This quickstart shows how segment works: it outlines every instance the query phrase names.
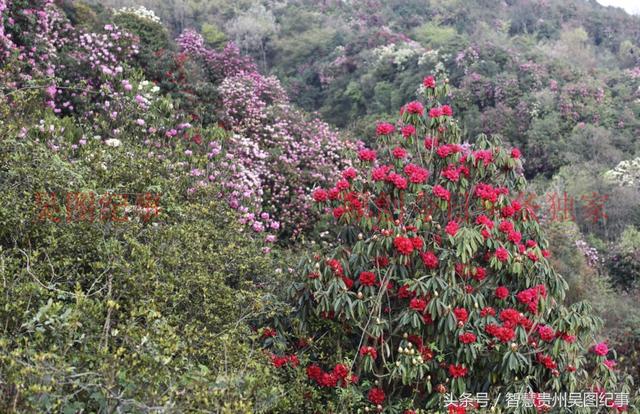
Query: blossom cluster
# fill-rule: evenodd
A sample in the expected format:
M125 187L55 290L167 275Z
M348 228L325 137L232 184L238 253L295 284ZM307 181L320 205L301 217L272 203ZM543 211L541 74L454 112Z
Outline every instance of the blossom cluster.
M587 261L587 264L591 267L595 267L600 264L602 259L599 256L597 249L591 246L583 240L576 240L575 244L579 251L580 251Z
M154 11L147 8L143 6L138 6L136 7L126 7L120 8L114 11L114 16L125 14L131 14L139 18L149 20L155 23L161 24L160 18L156 15Z
M191 29L187 29L180 34L176 40L180 50L202 61L209 75L210 80L217 83L221 81L225 78L241 72L257 72L257 67L251 58L241 54L237 46L232 42L227 43L223 50L219 51L206 47L204 39L199 33Z
M212 165L222 167L212 174L215 182L222 182L228 191L228 200L231 206L244 212L247 220L256 232L267 228L278 231L280 222L288 235L296 235L309 226L314 216L308 190L315 185L322 185L335 178L340 168L348 165L340 154L355 147L343 139L325 123L316 118L308 119L300 112L291 107L288 97L276 78L264 76L256 71L253 64L234 55L232 45L220 53L206 48L200 35L192 31L185 31L178 40L184 51L202 60L220 79L219 89L224 110L224 123L233 135L228 141L221 144L224 148L223 158L218 161L215 157ZM277 222L255 221L260 217L266 216ZM227 177L223 182L217 178Z

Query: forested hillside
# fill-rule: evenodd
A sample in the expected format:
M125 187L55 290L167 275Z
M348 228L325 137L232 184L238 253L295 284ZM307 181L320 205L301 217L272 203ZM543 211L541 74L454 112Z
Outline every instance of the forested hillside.
M640 343L640 18L590 1L412 1L41 0L0 0L0 413L308 413L637 412ZM559 407L548 395L590 394L596 406ZM523 398L518 409L505 405L505 394Z

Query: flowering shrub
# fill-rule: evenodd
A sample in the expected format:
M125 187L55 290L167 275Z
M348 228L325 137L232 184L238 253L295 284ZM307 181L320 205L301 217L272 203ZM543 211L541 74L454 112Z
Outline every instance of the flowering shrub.
M313 197L320 209L333 216L338 243L328 250L314 250L301 267L301 279L290 290L297 303L300 323L294 325L293 336L306 338L305 351L311 364L307 370L310 386L320 386L320 395L332 396L335 388L344 387L363 397L354 407L383 412L442 407L441 394L451 392L458 397L464 392L489 392L494 396L505 392L579 390L590 386L608 390L620 385L613 371L602 362L613 353L599 344L591 351L593 331L600 325L583 302L567 307L561 304L567 283L549 266L547 244L534 215L516 199L524 184L519 150L502 148L499 139L480 136L475 145L463 144L460 130L449 106L442 103L448 92L448 85L441 80L428 78L424 81L426 103L413 102L402 108L399 122L377 125L377 150L362 150L356 167L345 169L333 188L314 190ZM588 382L582 378L590 360L596 366ZM416 132L403 137L402 131L409 126ZM338 372L336 363L350 368Z
M599 256L597 249L591 246L583 240L576 240L575 244L579 252L583 254L589 266L595 267L601 264L602 260Z
M120 15L126 14L130 14L142 19L145 19L155 23L161 23L160 19L153 10L148 9L143 6L139 6L135 7L125 7L115 10L114 15L116 17Z
M47 91L51 98L49 104L56 113L68 113L73 112L90 116L95 107L109 108L109 102L118 98L117 92L122 91L121 82L125 77L125 63L138 53L138 44L132 35L114 25L107 24L100 33L90 32L74 28L65 31L65 37L56 42L56 46L59 51L61 67L65 70L58 73L58 85L52 84Z
M221 52L206 47L204 39L199 33L193 30L185 30L176 40L180 50L202 61L209 75L209 79L213 82L219 82L225 78L241 72L253 72L258 69L251 58L240 54L240 50L230 41Z
M7 65L2 72L0 78L6 87L13 88L23 87L39 77L51 77L55 73L56 67L55 61L56 55L56 49L54 43L60 36L62 16L51 0L0 0L0 64Z
M328 125L316 118L308 119L299 111L290 106L287 95L276 78L263 76L255 70L253 63L237 56L235 47L231 44L221 53L206 48L200 34L186 30L177 41L184 51L202 60L216 77L222 77L219 88L223 109L223 124L234 133L232 139L225 144L224 164L231 169L231 175L224 186L233 187L228 199L231 206L247 212L247 220L257 232L267 227L263 224L256 225L255 217L265 214L283 224L282 229L276 222L272 228L287 236L295 236L310 225L314 216L308 190L315 185L326 185L329 180L337 177L340 169L350 164L340 156L344 151L355 150L355 146L344 140Z
M640 181L640 157L634 159L621 161L616 167L605 172L604 176L607 181L613 184L621 186L637 186Z
M158 51L172 49L168 32L154 12L140 6L136 8L131 7L118 9L113 13L113 22L119 27L136 36L140 46L140 50L137 56L137 60L144 70L145 68L145 73L149 73L149 67L154 65L154 58Z

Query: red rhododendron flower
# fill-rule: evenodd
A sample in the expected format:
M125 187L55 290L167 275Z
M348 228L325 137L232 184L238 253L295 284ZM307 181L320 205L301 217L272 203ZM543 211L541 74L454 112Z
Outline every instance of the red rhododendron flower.
M404 149L400 147L395 147L392 152L393 156L397 159L402 159L406 157L407 153L408 152Z
M391 123L381 122L383 123L378 123L376 127L376 134L379 136L384 136L389 135L394 132L395 128L394 125L390 124Z
M415 250L422 250L424 243L421 237L414 237L410 239L412 243Z
M437 107L433 107L435 108L431 108L429 112L429 117L432 118L437 118L441 116L443 114L441 109Z
M455 221L450 221L445 227L445 232L451 236L455 236L457 233L459 229L458 223Z
M520 243L522 236L520 232L516 231L513 231L509 233L507 239L515 244L516 244Z
M476 185L475 196L487 201L494 203L497 201L498 191L488 184L483 183L479 183Z
M310 364L306 369L306 373L308 378L317 382L320 382L320 378L322 377L323 372L321 368L317 365L315 364Z
M491 307L483 307L480 313L481 317L494 316L496 315L496 311Z
M515 214L515 210L509 205L507 206L506 206L501 209L501 213L502 217L506 217L505 218L513 216Z
M423 115L424 111L424 107L423 107L422 103L421 103L417 101L413 101L409 103L408 103L405 108L408 113L413 114Z
M337 275L342 275L343 273L343 268L341 262L336 259L328 259L327 264L332 271Z
M546 355L542 354L537 354L536 357L537 360L548 369L556 369L557 367L557 363L553 360L551 356Z
M349 372L349 368L343 364L336 364L333 371L334 375L340 379L342 379L346 378Z
M495 291L495 295L498 299L502 300L506 299L509 295L509 290L504 286L499 286Z
M510 233L514 231L514 225L511 221L507 220L502 220L499 225L498 228L499 231L506 234Z
M397 294L400 299L404 299L414 297L416 293L410 290L408 285L403 285L398 289L398 293Z
M336 187L337 188L342 191L347 189L350 187L350 183L345 179L342 179L337 182Z
M521 157L521 153L519 149L515 148L514 147L511 151L511 157L515 159L519 159Z
M448 105L444 105L441 107L441 111L443 115L448 116L452 116L453 114L452 108Z
M448 368L449 375L453 378L463 377L467 375L468 372L467 368L463 367L462 365L450 364Z
M376 405L380 405L383 404L384 400L385 400L386 396L384 392L381 388L372 388L368 393L368 400L372 403Z
M441 158L445 158L450 155L460 152L461 148L458 144L444 144L437 148L436 152Z
M555 339L556 335L556 332L551 327L544 325L540 325L537 327L538 333L539 335L542 340L546 342L550 342Z
M436 85L436 82L434 76L428 75L430 76L426 76L423 80L423 85L427 88L433 89Z
M377 156L377 152L375 150L367 149L363 149L358 152L358 158L362 161L370 162L375 160Z
M447 406L448 414L466 414L467 412L467 408L465 405L461 404L451 404Z
M464 308L456 307L453 311L455 317L458 322L466 323L468 320L468 311Z
M339 198L340 192L337 188L333 188L328 191L328 196L330 200L336 200Z
M388 257L382 256L377 256L374 261L375 261L376 266L383 268L389 265L389 261Z
M507 261L509 257L509 253L508 252L505 248L501 247L498 247L496 250L495 255L498 260L502 262L503 262Z
M484 167L488 166L492 161L493 159L493 152L490 150L476 150L478 151L474 151L473 155L476 160L476 166L480 160L481 161L482 161Z
M342 207L335 207L332 212L333 216L337 219L340 219L344 214L346 210Z
M486 277L486 269L482 267L476 267L475 270L475 274L472 270L472 275L475 280L477 281L481 281L485 279Z
M368 346L363 346L360 350L360 355L364 357L369 355L372 359L376 359L377 357L377 351L374 347Z
M295 368L296 367L299 365L299 360L297 355L291 355L288 357L288 361L291 366Z
M493 229L494 224L492 220L490 219L485 215L480 215L476 217L476 224L485 226L489 229Z
M570 334L564 333L560 333L560 338L564 341L568 343L573 343L577 340L576 336Z
M375 181L380 181L385 180L390 169L390 167L386 166L383 166L375 168L372 171L372 179Z
M361 272L359 276L359 280L362 285L367 286L372 286L375 284L376 280L376 276L374 273L370 272Z
M424 141L424 145L427 150L431 150L432 149L438 145L438 141L437 137L426 136Z
M418 312L423 312L427 306L427 302L423 299L419 298L412 298L410 302L409 307L413 310L417 311Z
M404 138L408 138L416 133L416 130L414 126L412 125L407 125L403 127L401 131L402 135Z
M420 336L416 335L408 335L407 340L412 343L418 348L421 348L423 345L423 340Z
M594 354L601 356L605 356L608 354L609 350L607 344L603 342L602 342L595 345L592 350Z
M459 341L465 344L475 343L477 339L476 335L470 332L467 332L460 335L459 336Z
M511 308L507 308L500 312L499 318L503 323L506 326L513 328L517 325L522 324L524 317L520 312L515 309Z
M268 327L266 329L265 327L262 333L262 338L274 337L277 336L277 333L275 329Z
M514 339L515 335L515 331L510 327L503 326L499 326L494 324L487 324L485 327L485 331L496 338L501 342L506 343Z
M429 170L425 169L414 164L408 164L404 169L405 174L409 176L410 181L413 183L418 184L426 182L429 176Z
M346 276L342 276L341 278L345 284L347 289L351 289L353 287L354 281L350 278Z
M537 286L524 290L518 293L516 297L521 304L527 305L528 310L532 313L536 313L539 299L546 296L546 288L542 285L537 285Z
M407 187L407 179L398 174L394 173L390 173L386 179L393 183L396 188L401 189L406 189Z
M313 199L317 202L323 202L327 201L328 197L328 192L323 189L318 189L313 192Z
M401 237L396 237L393 242L394 245L400 254L405 255L409 255L413 252L414 248L412 241L408 238L399 236Z
M334 373L331 373L323 372L318 382L320 386L327 387L336 387L339 379Z
M347 180L350 180L356 177L357 176L357 172L353 167L349 167L342 173L342 177Z
M457 182L459 179L461 170L455 167L455 165L451 164L450 163L443 171L442 169L441 175L448 180L452 182Z
M428 269L435 269L438 267L439 261L437 256L432 251L429 251L425 252L420 254L420 255L423 262Z
M435 196L441 199L448 201L450 200L450 192L443 187L439 185L435 185L432 190L434 195Z

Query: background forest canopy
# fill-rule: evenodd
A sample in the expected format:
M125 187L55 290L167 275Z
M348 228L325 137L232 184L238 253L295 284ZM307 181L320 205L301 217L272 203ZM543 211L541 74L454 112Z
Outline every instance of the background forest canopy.
M438 403L441 391L506 387L627 389L640 380L640 101L640 17L587 0L100 0L0 0L0 327L0 412L214 412L218 413L352 411L365 406L391 413L416 413L408 407ZM87 194L111 194L98 200L95 221L71 212ZM472 210L479 220L451 221L452 210L475 189ZM374 312L381 315L383 294L391 301L363 343ZM404 195L416 222L404 222ZM427 193L433 202L433 216L420 204ZM43 196L63 205L52 213ZM154 205L139 195L161 194ZM389 381L372 379L389 368ZM502 368L483 384L493 364Z
M248 1L147 0L138 2L152 9L177 35L185 28L197 28L212 46L220 46L230 39L244 52L254 56L262 71L276 75L283 83L294 102L309 111L318 111L324 120L363 136L371 120L392 114L399 105L411 98L422 75L439 63L444 65L455 88L455 105L464 111L463 124L472 137L481 132L499 133L523 149L529 159L526 165L528 179L539 175L549 178L567 164L589 163L592 169L604 170L635 156L638 150L638 120L635 115L640 17L627 15L622 9L606 8L593 1L383 1L325 2L285 1L262 2ZM133 5L135 1L112 1L112 6Z

